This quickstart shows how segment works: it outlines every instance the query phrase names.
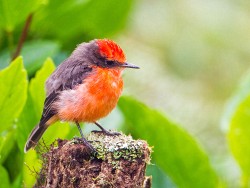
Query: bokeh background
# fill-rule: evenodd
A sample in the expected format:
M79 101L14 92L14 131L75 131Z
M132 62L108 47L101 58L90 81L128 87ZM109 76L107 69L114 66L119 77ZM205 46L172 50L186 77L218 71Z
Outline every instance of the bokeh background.
M202 143L205 149L209 154L211 160L218 172L232 187L237 187L240 174L238 167L229 151L226 138L226 132L228 129L228 125L224 120L225 113L228 101L237 88L241 78L249 71L250 28L249 21L250 17L249 12L249 2L245 1L204 1L196 0L186 1L146 0L148 1L137 1L128 20L128 25L123 33L118 38L123 48L125 48L130 61L139 65L142 69L138 72L129 72L125 73L126 85L126 92L141 100L147 104L163 111L168 117L177 122L187 130Z
M241 79L249 72L250 58L250 2L242 0L213 0L209 1L201 0L130 0L118 1L114 0L102 1L85 0L67 1L62 2L58 0L50 1L29 1L25 3L14 0L8 1L0 0L0 69L5 68L9 63L12 55L15 50L27 17L32 14L31 25L21 53L24 58L24 64L28 72L29 78L33 77L36 71L40 68L47 57L51 57L57 65L70 54L77 44L96 38L110 38L116 41L126 53L128 62L141 66L140 70L128 70L124 72L125 86L123 94L131 96L151 107L157 109L186 130L198 141L208 155L213 167L226 187L239 187L241 172L228 147L227 134L228 129L227 114L227 104L236 91ZM158 187L175 187L174 183L159 168L155 166L156 170L152 168L149 172L154 174L154 182L159 182ZM157 122L154 127L157 131Z
M201 141L221 175L233 183L238 177L237 168L229 152L226 142L225 132L227 129L227 125L223 124L223 116L228 100L233 94L243 75L248 72L249 68L250 27L249 26L249 2L245 1L202 1L198 0L186 1L167 1L163 0L153 1L138 1L129 19L129 25L119 39L126 50L130 61L136 62L142 68L139 73L132 72L126 73L125 77L128 81L127 90L137 98L152 106L162 110L170 117L179 123L200 141Z

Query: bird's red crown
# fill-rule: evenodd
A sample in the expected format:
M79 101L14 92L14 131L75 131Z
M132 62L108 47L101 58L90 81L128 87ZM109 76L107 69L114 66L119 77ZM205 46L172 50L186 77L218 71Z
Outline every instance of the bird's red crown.
M114 41L106 39L98 39L97 41L98 47L99 45L100 54L110 60L113 60L117 61L121 63L125 63L126 59L125 55L123 51L120 47L120 46L115 43Z

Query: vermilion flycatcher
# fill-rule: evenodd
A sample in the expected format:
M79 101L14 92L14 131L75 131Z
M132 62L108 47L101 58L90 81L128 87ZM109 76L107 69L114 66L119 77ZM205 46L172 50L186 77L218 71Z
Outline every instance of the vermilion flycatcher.
M84 137L80 128L79 122L89 122L94 123L106 134L112 134L99 125L96 121L108 115L115 107L121 94L123 86L123 81L121 75L124 68L140 68L138 67L127 63L126 60L125 55L120 47L113 41L105 39L97 39L89 42L80 44L66 60L58 66L56 70L52 74L46 81L46 99L45 99L43 112L39 123L32 131L26 143L24 151L26 152L31 148L35 146L45 131L50 125L58 120L75 122L81 134L84 143L93 151L93 148Z

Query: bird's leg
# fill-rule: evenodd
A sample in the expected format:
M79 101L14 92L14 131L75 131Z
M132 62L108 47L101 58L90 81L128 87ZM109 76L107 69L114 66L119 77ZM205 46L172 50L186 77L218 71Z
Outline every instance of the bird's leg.
M90 150L92 152L96 152L96 151L93 147L86 139L83 134L79 124L78 122L75 122L80 133L82 138L82 141L86 147L87 146Z
M101 130L102 131L97 131L95 130L91 132L101 132L107 135L113 136L118 135L120 135L120 133L116 132L111 132L103 128L98 122L94 122L96 126L97 125Z

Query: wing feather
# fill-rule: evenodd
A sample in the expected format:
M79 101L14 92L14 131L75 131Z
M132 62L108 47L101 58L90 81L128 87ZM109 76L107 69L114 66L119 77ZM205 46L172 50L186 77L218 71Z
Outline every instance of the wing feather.
M85 78L92 72L92 68L83 63L72 63L70 67L64 67L65 63L62 63L48 79L46 83L47 95L47 96L44 103L44 107L41 119L40 120L40 124L42 125L46 123L51 117L57 114L57 113L56 109L53 109L53 103L57 101L59 98L60 93L64 90L74 89L76 86L83 83Z

